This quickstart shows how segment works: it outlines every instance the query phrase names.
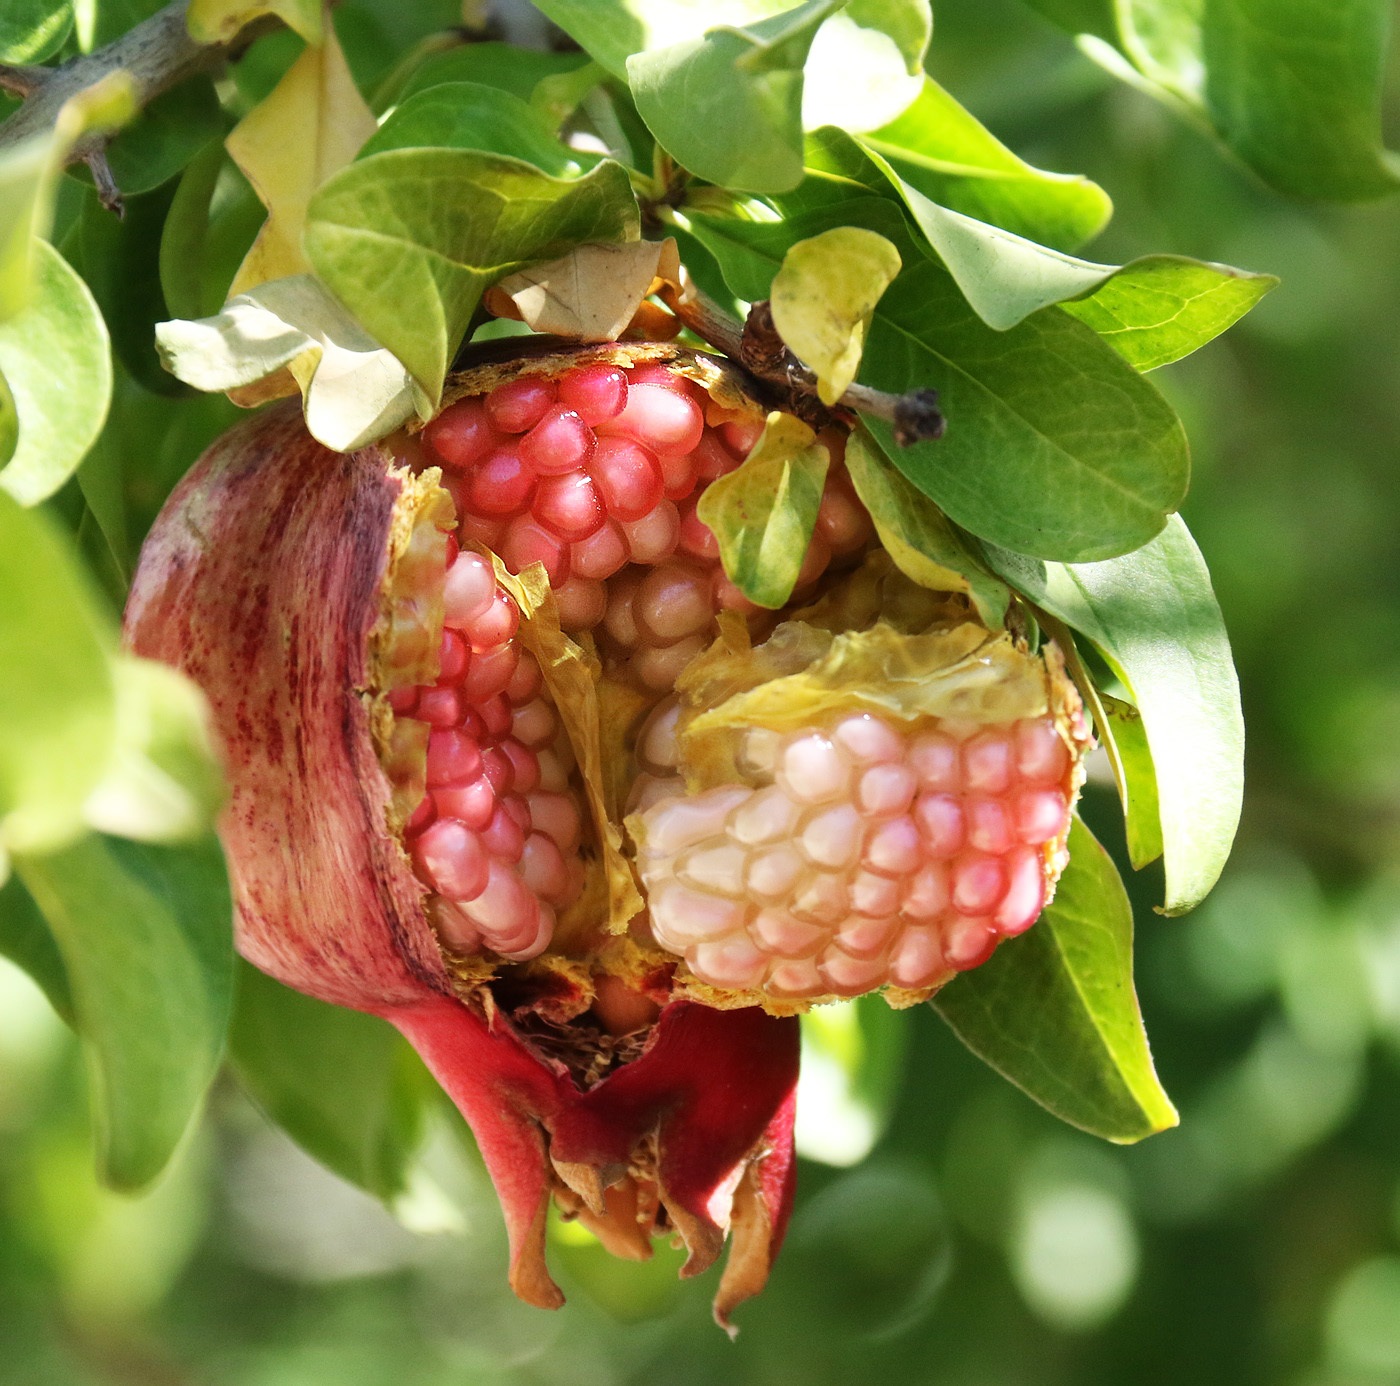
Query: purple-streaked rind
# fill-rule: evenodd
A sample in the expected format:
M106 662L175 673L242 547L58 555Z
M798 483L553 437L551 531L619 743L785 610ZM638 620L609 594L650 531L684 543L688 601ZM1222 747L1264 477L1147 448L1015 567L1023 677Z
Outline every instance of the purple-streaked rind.
M339 455L311 439L295 406L278 406L240 424L212 445L172 494L146 541L126 612L126 639L136 653L181 668L208 696L231 794L219 827L230 865L239 951L268 974L320 999L365 1010L410 1003L429 991L452 993L449 978L422 904L426 893L386 820L392 789L377 756L371 729L369 635L379 618L395 518L406 478L377 446Z

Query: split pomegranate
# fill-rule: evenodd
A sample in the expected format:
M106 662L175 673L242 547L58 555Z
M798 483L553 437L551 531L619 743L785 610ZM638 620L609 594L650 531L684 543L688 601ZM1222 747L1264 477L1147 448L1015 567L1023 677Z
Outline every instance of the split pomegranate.
M1060 665L979 624L962 595L919 590L886 561L841 463L839 430L821 434L833 457L817 522L788 607L762 611L731 582L696 505L709 483L739 467L763 431L765 414L727 363L667 345L613 344L481 365L453 382L445 409L420 433L342 456L316 445L289 409L267 411L214 445L172 497L145 546L126 621L132 647L185 669L210 695L232 788L224 823L241 949L258 966L313 995L385 1016L409 1037L473 1126L507 1212L516 1291L539 1305L560 1301L543 1263L544 1218L551 1196L621 1255L647 1256L653 1234L670 1230L690 1248L686 1274L708 1267L729 1230L736 1241L715 1303L719 1320L764 1282L790 1208L797 1010L884 987L894 1005L917 1001L1035 921L1058 876L1087 733Z

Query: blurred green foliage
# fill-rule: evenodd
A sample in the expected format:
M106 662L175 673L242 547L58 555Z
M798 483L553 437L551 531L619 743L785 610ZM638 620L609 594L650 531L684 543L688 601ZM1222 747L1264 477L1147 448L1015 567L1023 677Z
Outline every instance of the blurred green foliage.
M737 1347L709 1324L710 1283L677 1282L672 1251L643 1266L614 1261L577 1228L557 1226L552 1257L571 1302L553 1317L515 1303L504 1286L505 1245L494 1197L454 1115L443 1109L391 1214L302 1155L227 1081L166 1178L134 1200L97 1186L77 1046L35 986L0 961L0 1381L7 1386L398 1386L599 1386L937 1381L942 1386L1383 1386L1400 1381L1400 703L1400 500L1393 440L1400 436L1400 210L1393 201L1339 210L1286 201L1224 158L1207 138L1090 63L1063 33L1012 0L940 0L930 71L1029 164L1087 175L1112 195L1117 213L1089 253L1114 264L1161 247L1281 276L1284 285L1224 338L1156 377L1188 423L1196 474L1185 512L1210 563L1239 661L1251 739L1242 841L1221 888L1190 917L1159 919L1160 879L1128 876L1137 912L1138 981L1162 1076L1182 1112L1181 1128L1126 1150L1069 1131L976 1061L929 1010L893 1018L875 1003L825 1014L810 1027L800 1140L808 1155L789 1241L765 1296L742 1309ZM99 572L120 571L172 480L232 413L221 399L180 402L148 392L142 365L126 355L102 449L131 459L130 512L82 535ZM340 19L351 63L367 91L414 32L394 5L346 6ZM1125 859L1112 789L1091 785L1084 810L1091 827ZM233 180L216 201L211 237L250 221L246 193ZM277 52L255 50L238 82L251 95L269 86ZM422 7L424 27L454 19L454 6ZM1400 85L1391 82L1389 118L1400 129Z

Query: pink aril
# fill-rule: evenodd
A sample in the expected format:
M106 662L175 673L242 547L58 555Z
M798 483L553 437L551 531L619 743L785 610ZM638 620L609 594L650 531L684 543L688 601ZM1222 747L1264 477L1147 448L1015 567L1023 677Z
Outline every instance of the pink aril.
M570 549L570 572L580 577L593 580L604 580L614 575L628 561L629 553L626 537L616 522L610 520L586 539L574 543Z
M542 563L551 586L557 586L567 577L569 558L566 543L529 516L519 516L511 521L502 539L499 554L507 569L519 575L534 562Z
M891 875L901 875L911 872L919 865L927 850L913 818L902 816L883 823L872 831L866 844L862 859L865 865L875 871Z
M462 713L461 699L457 689L450 687L430 687L422 689L419 695L415 715L417 719L435 728L449 728L457 725Z
M715 479L736 469L742 460L724 447L719 438L712 430L707 430L693 450L685 459L691 471L699 480L706 481Z
M1011 816L1004 801L994 798L975 796L967 799L964 806L968 844L976 850L1000 856L1010 851L1015 842Z
M619 522L637 521L649 514L662 501L664 485L661 468L654 454L628 437L605 437L600 439L589 469L609 516Z
M443 818L428 827L413 843L413 856L419 869L443 895L455 901L468 901L476 898L487 884L489 861L478 836L457 819Z
M629 383L626 405L618 415L598 425L599 435L623 433L658 453L688 453L697 445L704 430L704 418L701 410L688 393L654 384Z
M523 433L535 426L556 401L555 388L551 382L538 375L525 375L497 386L485 398L485 411L494 427L508 433Z
M514 863L519 860L524 843L525 836L515 819L506 810L499 802L487 826L480 833L480 843L493 858Z
M520 617L517 603L504 591L497 588L486 610L476 617L464 628L463 633L474 654L497 647L512 640L518 629Z
M526 796L533 829L544 833L553 839L561 852L566 856L577 850L581 828L579 812L572 799L564 794L540 791Z
M542 671L534 655L526 651L522 651L516 670L506 688L506 697L513 706L521 706L529 703L538 697L543 685Z
M1038 918L1044 903L1045 891L1043 854L1034 848L1021 848L1008 861L1008 885L1004 896L994 915L994 921L1003 934L1013 936L1025 931Z
M661 455L657 460L662 480L663 495L668 500L679 501L689 497L696 487L697 475L694 452Z
M599 363L577 368L560 377L557 383L558 398L563 405L575 411L587 425L595 426L616 416L625 407L628 390L627 374L619 368Z
M1001 901L1007 886L1006 870L1001 859L988 856L965 856L954 864L952 878L952 903L957 910L967 915L980 915L990 913Z
M413 685L406 685L393 689L388 696L389 705L395 714L401 716L411 715L413 709L416 705L419 691L418 687Z
M642 564L652 564L664 559L676 550L679 538L680 517L676 506L666 499L642 519L622 525L632 561Z
M535 519L566 542L575 542L586 538L602 527L608 517L601 498L591 478L584 471L573 471L563 475L543 477L537 485L532 512Z
M482 776L490 785L495 795L498 799L511 792L513 785L514 769L509 757L497 746L484 747L481 752Z
M519 453L525 463L541 476L563 475L587 466L595 448L595 438L592 430L574 410L559 405L549 409L535 426L518 443Z
M766 422L762 420L750 420L748 421L731 421L720 424L717 431L726 448L737 457L746 457L755 445L762 433Z
M537 481L536 474L529 468L516 450L511 448L497 448L467 476L463 498L463 508L469 513L486 517L506 517L518 514L526 509Z
M706 630L714 619L715 611L709 577L703 570L681 561L673 561L655 566L643 577L634 599L633 615L640 629L652 640L658 642L674 642Z
M699 518L694 506L688 506L680 513L677 547L679 551L701 562L712 563L719 559L719 549L718 540L710 529Z
M975 792L998 794L1009 788L1012 771L1012 745L1004 730L993 730L980 733L965 743L962 753L966 788Z
M487 735L494 740L498 741L509 734L513 719L513 710L503 693L496 693L477 703L476 712L484 725Z
M478 706L505 690L512 676L519 658L519 647L514 640L479 652L475 652L460 686L466 702Z
M1014 798L1013 811L1016 834L1019 840L1030 845L1039 845L1053 840L1065 830L1068 818L1068 809L1065 795L1057 789L1039 789L1021 793Z
M431 795L425 795L411 814L405 826L405 833L406 837L412 837L422 832L436 818L436 809Z
M494 444L495 436L481 399L464 399L450 406L424 428L422 435L424 441L446 465L463 472L485 456Z
M939 858L950 857L960 849L965 839L965 823L961 802L950 794L921 793L915 801L914 818L918 825L924 841L924 850L929 857Z
M687 665L703 651L708 642L703 635L695 635L670 645L642 645L629 661L633 676L647 688L657 693L663 693L672 689Z
M832 474L828 480L818 512L815 531L828 545L833 554L844 555L859 549L872 537L873 527L868 513L855 495L844 474Z
M1051 721L1046 718L1024 720L1016 724L1014 741L1016 772L1022 779L1043 785L1057 785L1063 782L1070 766L1070 751L1064 739Z
M427 782L430 787L466 782L480 773L482 763L481 752L476 742L459 728L448 728L430 732L427 755Z
M497 592L494 574L488 562L475 552L461 552L448 570L443 589L444 621L447 626L460 630L466 630L487 613Z
M438 817L456 819L475 831L484 828L491 818L496 804L496 791L483 774L462 784L446 785L433 790L432 797Z
M513 738L507 738L500 743L499 749L512 764L512 787L515 794L526 794L538 787L540 775L538 760L532 751ZM528 812L522 804L521 812L526 816L522 827L528 827Z
M457 682L465 672L469 658L468 646L462 636L456 630L448 629L444 631L440 649L438 682L442 684L449 685Z
M531 832L524 840L520 862L520 870L523 880L539 897L552 904L558 905L564 902L570 884L568 871L563 857L553 839L541 832Z
M555 592L556 606L561 628L570 633L591 630L601 621L607 606L607 591L602 582L585 579L575 575L567 579Z
M879 764L867 768L860 778L857 796L862 811L871 818L882 818L902 815L909 810L917 789L917 782L911 769L906 764Z
M518 705L512 715L511 735L525 747L536 749L546 746L554 739L558 725L554 712L547 702L537 697Z

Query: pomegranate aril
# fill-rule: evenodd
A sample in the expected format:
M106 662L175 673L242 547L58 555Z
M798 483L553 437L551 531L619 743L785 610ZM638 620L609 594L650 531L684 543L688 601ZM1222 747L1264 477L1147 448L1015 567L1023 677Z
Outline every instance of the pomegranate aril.
M418 686L406 685L392 690L388 696L388 702L393 712L400 716L411 715L412 711L416 705L419 691Z
M814 534L824 540L832 554L844 555L861 548L873 536L873 526L868 513L853 492L844 476L830 476L818 511Z
M1018 722L1015 732L1015 750L1016 772L1022 779L1040 785L1056 785L1063 780L1068 770L1071 758L1069 748L1055 726L1044 718Z
M519 649L517 643L509 642L474 653L460 686L464 697L470 703L476 705L493 698L508 686L519 658Z
M960 860L954 865L952 899L954 907L964 914L983 914L990 911L1001 901L1006 889L1006 873L1001 861L995 858L971 856Z
M581 827L579 811L570 797L564 794L540 791L526 797L533 829L544 833L554 840L562 854L567 856L577 849Z
M513 710L504 695L498 693L479 703L476 709L476 715L480 717L488 735L498 740L508 735L513 721Z
M449 687L422 688L418 698L415 716L435 728L449 728L457 725L462 713L461 701L457 690Z
M595 448L595 438L592 430L574 409L553 406L543 417L518 443L519 452L526 464L542 477L561 475L587 466Z
M489 454L467 479L464 494L464 505L468 512L476 515L502 518L518 514L526 508L537 484L537 476L516 450L499 449Z
M436 818L436 810L431 796L425 796L415 809L405 825L405 835L410 837L419 833L431 823Z
M522 433L534 427L556 401L555 388L550 382L539 376L523 376L495 387L485 398L485 411L493 426L507 433Z
M684 459L697 479L706 481L713 480L734 470L739 466L741 459L729 451L714 432L707 430L690 454Z
M557 383L558 398L563 405L575 411L586 424L593 426L612 418L622 411L626 403L628 390L627 374L622 370L602 363L577 368L560 377Z
M554 712L545 701L535 698L517 707L512 715L511 732L514 739L524 746L534 750L550 743L557 731L557 723Z
M603 619L607 603L607 591L602 583L571 575L554 593L561 629L571 633L593 629Z
M469 630L489 609L497 591L495 578L489 563L475 552L462 551L447 572L443 587L444 619L446 625L461 630Z
M641 564L652 564L670 556L676 549L679 541L680 517L675 505L670 500L663 500L650 514L635 522L624 523L622 527L633 562Z
M962 847L965 837L965 823L962 805L956 797L948 794L921 794L915 802L914 817L920 827L928 856L939 858L951 856Z
M1040 853L1032 849L1023 848L1010 858L1006 893L994 916L995 923L1004 934L1013 936L1022 932L1032 924L1038 916L1044 904L1044 863Z
M745 458L757 442L766 424L762 420L724 422L719 425L717 431L726 448L739 458Z
M464 399L448 407L423 430L423 439L444 463L458 470L465 470L485 455L494 444L495 436L481 401L477 399Z
M506 689L506 697L514 707L529 703L538 697L543 684L542 674L538 662L530 652L522 652L514 673Z
M1020 840L1030 845L1038 845L1052 840L1066 829L1068 818L1068 806L1064 794L1058 790L1030 790L1017 796L1013 809L1016 832Z
M461 783L473 778L481 772L482 758L478 744L460 728L451 728L443 730L435 730L430 734L427 753L427 784L433 786Z
M655 455L633 440L625 437L604 437L599 440L589 471L595 481L609 515L619 522L637 521L649 514L662 500L664 487L662 469Z
M463 631L469 645L474 652L482 652L502 645L512 640L518 630L520 615L516 602L504 591L497 589L490 604L484 613L474 619Z
M496 790L483 774L465 783L448 785L434 789L432 796L439 817L456 819L475 831L484 828L491 818L496 805Z
M461 822L450 818L443 818L428 827L413 843L413 856L421 876L426 877L440 893L455 901L466 902L478 897L487 884L489 860L479 838Z
M622 531L615 522L609 521L587 538L572 545L570 551L570 569L573 574L586 579L601 580L611 577L628 561L629 553L627 541Z
M538 761L533 752L514 739L510 738L500 742L500 751L510 761L512 772L511 781L514 792L518 794L526 794L538 787L540 774ZM522 807L525 821L520 826L529 827L528 811Z
M674 688L685 667L704 650L707 642L703 636L696 635L671 645L661 646L645 646L638 650L630 662L631 671L643 686L655 692L667 692Z
M483 750L481 754L483 776L489 784L495 796L499 798L510 792L513 786L513 767L509 759L499 747L492 746Z
M678 531L677 548L683 553L702 562L712 563L719 559L718 541L714 534L699 518L693 507L688 507L680 518Z
M573 542L583 540L601 528L607 519L601 498L590 477L582 471L572 471L565 475L544 477L538 484L532 513L535 519L563 540Z
M623 433L658 453L688 453L697 445L704 430L704 417L699 407L688 393L654 384L635 383L635 372L628 388L626 403L621 413L597 425L600 435Z
M971 790L986 793L1001 793L1009 786L1012 772L1012 751L1010 742L1005 735L997 732L984 732L966 743L962 751L966 786Z
M845 758L826 736L815 734L797 738L785 748L776 781L796 802L816 804L836 799L846 792L850 777L850 767Z
M440 649L438 682L443 685L449 685L459 681L467 667L469 655L467 644L458 632L448 629L444 633Z
M633 616L639 628L655 643L673 643L706 630L714 619L715 609L708 575L692 565L676 562L656 566L641 580L633 605Z
M678 501L689 497L696 486L698 475L694 452L688 453L667 454L658 458L658 467L662 485L662 493L666 499Z
M1000 799L975 797L967 800L965 807L968 844L976 850L1001 856L1011 850L1015 842L1010 815L1005 804Z
M503 805L499 804L487 826L480 832L480 844L492 857L514 863L519 860L524 843L525 835L515 820L505 809Z
M535 562L543 563L550 586L559 586L568 575L568 550L564 542L529 516L520 516L510 522L501 541L500 556L509 571L518 575Z

